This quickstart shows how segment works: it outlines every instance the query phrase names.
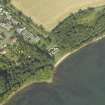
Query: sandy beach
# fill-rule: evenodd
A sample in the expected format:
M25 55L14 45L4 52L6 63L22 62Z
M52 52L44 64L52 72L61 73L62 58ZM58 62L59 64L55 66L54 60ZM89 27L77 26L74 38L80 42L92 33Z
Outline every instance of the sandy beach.
M29 2L26 2L26 0L23 1L21 5L20 1L22 0L11 0L13 1L12 4L13 4L18 8L23 11L26 15L31 16L32 18L35 22L38 21L40 22L38 23L42 23L45 27L46 28L49 30L50 30L55 27L59 20L60 21L62 20L66 17L64 16L68 16L70 13L71 12L75 11L80 8L82 7L83 9L83 7L94 6L105 3L105 1L103 0L91 0L87 1L87 5L85 1L86 0L80 0L83 2L79 3L82 5L78 5L79 2L78 1L75 5L71 6L73 8L68 8L65 10L60 9L59 11L58 9L56 15L54 11L53 16L52 15L47 15L47 14L50 13L52 14L52 8L50 11L45 12L46 10L43 10L44 6L42 9L40 4L40 8L36 8L36 11L34 7L35 7L35 6L31 8L30 7L34 1L30 0L32 1L29 0ZM92 40L84 44L78 48L66 54L59 60L57 62L54 66L54 68L58 67L59 64L69 56L73 54L83 48L90 44L94 43L104 38L105 38L105 35L101 36L100 36L96 38L95 38ZM51 83L53 82L53 78L51 79L50 79L46 81L36 81L34 80L26 83L18 89L10 94L8 98L3 102L0 105L4 105L15 95L22 90L28 86L32 85L34 83ZM61 12L64 11L62 15L62 13L59 13L59 15L57 15L60 10ZM38 10L40 10L40 15L37 16L37 14L39 14ZM68 4L65 6L70 6L71 5L71 1L69 5ZM52 5L53 7L52 3L51 2L49 6L51 6ZM49 16L48 17L44 17L42 16L47 16L45 15ZM66 7L64 6L63 6L64 9ZM52 17L54 16L54 18L50 18ZM96 1L96 5L95 3ZM25 6L24 4L25 2ZM43 13L44 11L45 13ZM48 10L48 7L47 8ZM29 9L26 9L27 8Z
M97 42L102 39L105 38L105 35L101 36L100 36L96 38L95 38L92 40L84 44L78 48L73 50L74 51L69 52L66 54L59 60L57 62L54 66L56 69L58 67L61 62L62 64L63 59L64 60L69 56L73 54L83 48L93 43Z
M26 83L18 89L17 90L12 92L12 94L10 94L8 98L4 101L1 103L0 104L1 105L6 105L4 104L8 103L9 100L19 92L26 88L27 87L35 83L45 83L49 84L52 83L53 80L51 79L45 81L44 80L42 81L35 81L37 80L30 81Z
M54 66L56 69L59 65L60 63L61 65L62 61L63 61L69 56L73 54L83 48L93 43L97 42L102 39L105 38L105 35L101 36L100 36L96 38L95 38L92 40L84 44L78 48L66 54L59 60L57 62ZM34 80L25 84L21 87L18 89L16 90L18 91L15 91L2 103L0 105L4 105L15 95L23 89L27 87L28 86L32 85L34 83L44 83L42 82L47 83L48 83L48 84L53 82L53 78L51 79L50 79L46 81L36 81Z
M105 38L105 35L101 35L103 36L100 36L96 38L92 39L94 40L89 41L78 48L73 50L73 51L70 52L66 54L59 60L57 62L54 66L55 70L56 70L57 67L69 56L73 54L83 48L93 43L97 42L102 39ZM48 83L49 84L53 82L53 78L50 79L46 81L37 81L35 80L27 82L22 86L18 89L16 89L18 90L11 93L13 94L10 94L8 98L3 102L0 104L0 105L4 105L14 96L19 92L21 91L25 88L33 84L34 83ZM55 72L56 72L57 71L55 71Z

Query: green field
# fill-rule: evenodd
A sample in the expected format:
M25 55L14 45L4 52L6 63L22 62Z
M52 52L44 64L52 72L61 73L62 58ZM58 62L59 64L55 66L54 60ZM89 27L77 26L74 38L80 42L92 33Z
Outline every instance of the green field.
M65 54L74 50L78 48L92 40L98 37L102 37L105 33L105 6L101 6L93 8L88 8L83 10L81 9L77 12L70 15L57 25L52 31L48 32L46 32L44 28L42 26L35 24L31 18L26 16L22 12L18 10L12 5L8 2L0 0L0 12L0 65L0 103L4 102L5 103L9 99L13 92L15 92L24 86L25 86L29 85L31 81L40 82L48 82L53 79L54 66L57 61L62 58Z

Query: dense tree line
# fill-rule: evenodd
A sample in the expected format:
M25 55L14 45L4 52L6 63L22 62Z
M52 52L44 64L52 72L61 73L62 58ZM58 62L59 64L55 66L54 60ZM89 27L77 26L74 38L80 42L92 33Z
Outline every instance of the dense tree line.
M11 1L9 0L0 0L0 4L5 5Z
M38 71L46 69L51 70L52 70L53 64L52 66L53 62L53 61L50 55L45 51L41 49L37 46L30 44L24 41L24 39L20 38L22 39L18 39L17 43L13 45L8 45L9 55L7 56L0 56L0 95L6 94L4 93L10 90L16 86L16 87L20 87L26 80L32 76L35 76Z
M4 41L9 33L14 33L14 37L17 39L15 43L11 43L9 39L5 41L10 42L9 44L5 43L6 47L4 48L6 52L4 55L0 54L0 103L13 91L16 90L28 81L32 81L31 78L35 78L34 80L38 79L38 81L44 80L44 79L48 80L50 77L52 71L54 59L50 56L46 48L46 42L44 38L44 35L47 33L42 26L38 26L38 25L33 23L33 22L30 18L26 16L21 12L15 8L15 7L10 4L6 5L9 1L10 0L0 0L0 4L5 5L3 8L10 13L13 19L17 21L18 21L18 23L17 25L13 25L14 27L10 32L6 32L6 30L3 30L2 35L4 32L5 36ZM25 38L22 35L22 33L20 34L16 32L17 27L18 28L21 28L24 27L27 29L27 33L29 32L29 34L28 35L33 34L34 36L38 36L40 37L40 41L37 43L31 43L27 40L26 42ZM1 20L4 20L1 22L9 22L6 20L7 16L3 16L5 17L0 17ZM3 38L1 41L0 45L1 43L2 45ZM4 46L1 45L0 47L0 48ZM28 37L27 35L25 36ZM20 17L17 17L18 16ZM1 19L2 18L4 19Z
M93 8L89 8L84 10L78 10L80 11L74 14L72 14L68 17L62 22L60 22L58 26L55 27L52 31L50 36L49 36L52 41L53 44L52 45L56 44L62 52L65 51L70 51L70 50L75 48L79 46L83 43L96 36L102 35L105 31L105 6L101 7Z
M8 53L5 55L0 55L0 101L4 100L2 98L5 94L8 95L7 93L14 89L16 89L23 85L26 81L32 77L35 77L39 79L37 80L44 79L49 79L50 74L49 74L52 69L53 71L54 59L54 55L52 58L49 53L47 48L51 48L55 46L59 48L60 52L71 51L71 50L76 48L85 42L97 36L102 35L105 31L105 8L104 6L96 8L89 8L85 10L80 9L77 13L73 14L72 14L63 21L58 24L49 34L49 38L43 35L48 34L44 29L42 26L38 26L34 24L33 23L31 19L31 18L25 16L22 12L16 11L15 7L11 6L13 7L8 7L7 10L11 11L12 16L20 22L21 23L17 25L20 27L21 26L26 26L29 31L35 35L36 35L40 36L41 40L37 43L32 44L27 41L26 42L22 36L23 35L18 35L15 31L15 35L17 39L16 43L12 44L8 44L6 49ZM0 3L4 5L5 4L10 1L8 0L0 0ZM20 18L16 16L21 15Z

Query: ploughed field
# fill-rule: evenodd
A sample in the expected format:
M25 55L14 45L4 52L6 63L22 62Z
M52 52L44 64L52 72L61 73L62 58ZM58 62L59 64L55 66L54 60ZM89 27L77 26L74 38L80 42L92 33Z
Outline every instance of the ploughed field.
M79 9L81 8L85 8L91 6L95 6L99 5L98 6L103 4L104 2L105 4L105 1L103 0L11 0L12 4L15 6L25 14L28 16L32 17L32 19L33 19L35 23L42 24L47 30L51 30L52 29L61 21L72 12L74 12Z

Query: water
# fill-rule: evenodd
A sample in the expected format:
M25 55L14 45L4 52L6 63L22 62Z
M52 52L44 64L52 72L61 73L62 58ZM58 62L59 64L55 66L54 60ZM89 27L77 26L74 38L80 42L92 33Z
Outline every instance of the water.
M105 105L105 39L97 43L91 45L81 50L73 55L69 57L59 66L55 75L54 82L53 84L34 84L31 86L25 89L21 92L16 95L9 103L8 105Z

